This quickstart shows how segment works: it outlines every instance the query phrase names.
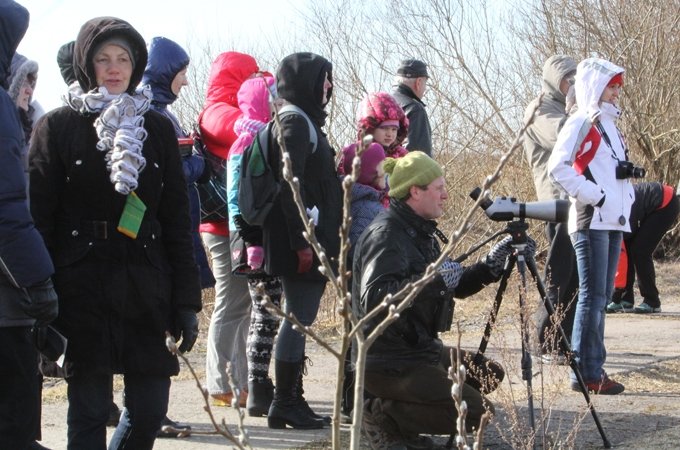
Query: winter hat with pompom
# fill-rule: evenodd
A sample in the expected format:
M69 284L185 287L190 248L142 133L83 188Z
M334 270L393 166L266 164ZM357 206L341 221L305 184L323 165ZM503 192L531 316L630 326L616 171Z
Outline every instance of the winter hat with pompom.
M383 167L385 171L389 176L390 196L396 199L402 199L408 195L411 186L426 186L439 177L443 176L443 171L440 165L425 153L420 151L413 151L400 158L386 158Z

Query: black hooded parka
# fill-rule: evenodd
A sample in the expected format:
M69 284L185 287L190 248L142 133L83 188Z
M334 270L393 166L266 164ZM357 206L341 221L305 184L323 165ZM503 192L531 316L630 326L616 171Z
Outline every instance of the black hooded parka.
M316 207L320 213L315 232L318 241L324 248L328 258L336 261L339 251L339 229L342 213L342 189L335 167L335 153L321 129L327 116L322 100L325 78L332 82L332 65L328 60L312 53L295 53L283 59L277 71L277 90L280 97L302 109L314 124L318 142L316 150L312 152L308 124L304 117L296 114L287 115L281 121L281 129L274 127L272 149L279 155L278 135L281 134L292 163L293 175L300 180L300 189L305 207L311 210ZM296 251L310 246L303 236L304 227L294 202L291 189L283 178L279 166L282 190L263 226L263 242L266 270L271 275L298 277L302 279L326 279L318 271L319 262L316 254L311 270L304 274L297 274L298 260ZM332 97L330 89L326 98Z

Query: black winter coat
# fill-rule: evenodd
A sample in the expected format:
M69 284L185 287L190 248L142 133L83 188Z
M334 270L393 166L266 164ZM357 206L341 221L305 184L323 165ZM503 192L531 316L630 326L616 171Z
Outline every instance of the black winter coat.
M342 213L342 191L335 167L335 154L320 128L316 129L318 142L316 151L312 153L312 147L309 140L308 124L304 117L297 115L287 115L281 121L283 138L293 166L293 173L301 182L300 188L306 209L312 209L315 205L319 212L319 222L315 229L316 237L325 250L327 257L337 259L339 252L339 230ZM301 275L297 274L298 259L296 250L306 248L309 244L302 235L304 228L297 208L293 200L292 191L285 180L281 179L282 189L278 199L272 208L263 227L263 246L265 250L266 272L272 275L300 277L306 279L326 279L318 272L319 260L315 254L311 272ZM276 127L273 136L272 151L279 152L279 146L275 143L279 132Z
M171 122L152 110L143 115L148 136L142 150L147 165L140 173L136 192L147 208L137 240L128 237L115 230L127 198L114 190L106 167L105 153L95 149L98 139L93 125L96 115L81 115L66 106L46 114L37 125L30 149L30 180L31 212L52 256L56 269L54 280L59 299L59 316L54 325L69 339L67 354L68 371L88 370L109 373L145 373L165 376L178 373L178 360L165 349L165 330L172 330L173 311L183 306L199 312L201 306L199 281L191 242L188 198L175 134Z
M316 151L312 152L308 122L302 116L295 114L285 116L281 121L281 130L274 126L273 139L270 148L277 155L281 154L277 139L280 133L291 160L293 175L300 180L300 189L305 207L309 209L316 207L319 211L319 220L315 230L318 241L324 248L326 256L336 263L339 252L339 230L342 214L342 190L335 166L335 153L321 129L325 122L326 115L322 101L325 78L332 82L332 64L324 58L311 53L295 53L283 59L277 71L277 89L280 97L302 109L314 124L318 142ZM265 252L265 269L267 273L276 276L291 276L303 279L327 279L318 272L319 261L315 254L312 270L304 274L297 274L298 259L296 251L310 246L303 236L304 228L289 185L282 177L280 164L276 166L281 178L281 191L263 226L263 245ZM332 88L327 93L327 99L331 96Z
M419 280L427 268L441 253L439 244L435 237L436 222L419 217L405 202L391 199L389 208L378 215L362 234L357 243L353 264L352 303L353 310L360 319L381 303L387 294L396 294L409 283ZM454 293L448 290L442 277L438 274L420 291L409 308L378 337L368 351L366 370L376 370L386 368L402 368L425 364L439 364L442 344L437 331L438 323L449 318L441 315L453 313L449 307L454 296L460 298L472 295L496 280L485 264L479 263L466 268ZM363 333L368 334L384 319L385 314L381 314L368 324Z

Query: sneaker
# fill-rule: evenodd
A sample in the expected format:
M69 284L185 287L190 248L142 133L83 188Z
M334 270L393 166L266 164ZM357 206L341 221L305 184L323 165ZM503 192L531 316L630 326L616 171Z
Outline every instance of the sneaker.
M586 387L589 393L600 395L616 395L622 393L625 389L624 385L611 379L605 374L601 381L585 382ZM571 389L578 392L582 392L580 386L577 381L571 381Z
M643 302L638 305L634 307L634 312L638 314L660 313L661 311L661 307L653 307L648 304L644 302Z
M217 394L211 394L212 399L212 403L214 406L225 407L231 407L234 396L232 391L227 393ZM247 404L247 400L248 392L245 390L241 390L239 396L238 407L245 408Z
M180 438L187 437L191 435L191 425L179 423L172 420L165 416L161 423L161 427L157 434L157 438Z
M367 400L364 405L362 428L363 433L366 438L371 449L376 450L407 450L407 447L401 439L386 432L380 425L376 417L370 410L370 400Z
M633 311L633 303L625 301L621 301L620 303L610 302L606 307L606 313L625 313Z

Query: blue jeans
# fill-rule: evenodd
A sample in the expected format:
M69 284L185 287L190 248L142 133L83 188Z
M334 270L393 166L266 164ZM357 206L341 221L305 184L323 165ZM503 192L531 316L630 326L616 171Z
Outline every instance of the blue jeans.
M304 326L311 326L316 318L321 300L326 284L326 280L302 280L285 276L281 278L285 301L283 309L287 316L292 313ZM306 335L293 329L292 323L287 320L282 320L275 348L275 359L287 362L300 362L304 358L305 350Z
M585 382L599 382L605 373L603 369L606 358L606 351L604 343L605 313L606 304L611 299L620 250L622 235L621 231L597 230L580 230L570 235L575 252L579 277L579 294L575 313L571 344L575 358ZM576 381L576 376L571 374L572 381Z
M152 450L162 420L165 416L169 398L170 378L165 376L126 374L124 378L125 411L112 437L108 448L112 450L127 449ZM112 388L112 376L108 374L84 374L67 378L69 407L67 416L68 430L68 450L106 450L106 423L108 419Z

